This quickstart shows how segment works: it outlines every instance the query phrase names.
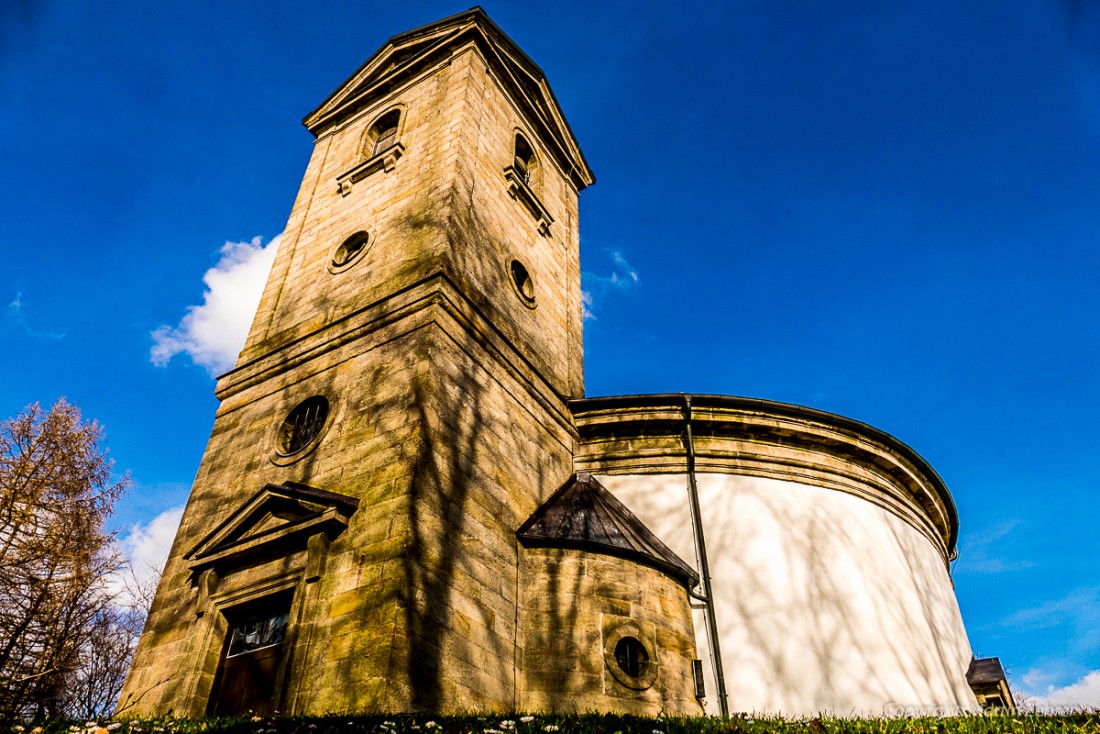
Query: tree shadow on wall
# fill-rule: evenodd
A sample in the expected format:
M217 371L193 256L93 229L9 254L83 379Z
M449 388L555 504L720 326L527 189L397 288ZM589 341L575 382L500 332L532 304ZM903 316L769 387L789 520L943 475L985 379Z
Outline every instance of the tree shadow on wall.
M407 671L412 709L441 710L480 703L505 708L515 706L515 659L518 631L518 547L513 533L532 509L544 480L542 463L536 457L520 455L523 448L535 445L514 427L513 416L498 415L488 397L493 381L458 349L454 361L432 360L413 384L413 408L420 427L408 498L408 542L401 560L405 585L399 592L408 638ZM445 353L451 344L442 337L432 345ZM503 447L516 447L520 449L509 457ZM501 481L513 483L512 493Z
M848 701L953 704L936 698L965 671L957 670L940 636L951 631L936 610L951 602L938 590L922 586L928 570L914 561L925 538L900 532L892 521L886 535L871 535L858 529L858 520L812 502L799 506L782 497L782 490L726 502L707 523L712 528L737 526L735 516L743 512L765 520L764 528L799 528L801 532L781 534L785 544L781 563L752 563L749 539L708 531L712 565L738 558L737 589L721 588L721 576L716 579L717 612L722 629L737 631L738 646L727 632L722 639L728 681L735 681L738 669L761 669L768 684L762 689L767 709L795 714L826 710L839 715L882 713L878 711L835 711L835 701ZM730 688L730 706L735 710L761 705L761 701L738 700L745 693ZM789 580L777 585L772 575L779 569Z
M539 574L544 574L545 586L540 579L530 579L530 603L524 606L524 611L535 624L528 626L525 645L524 675L530 692L543 695L567 692L569 677L582 667L582 659L598 653L599 649L583 651L576 649L582 643L577 634L580 594L586 569L578 567L578 561L560 552L544 552L528 556L526 567Z

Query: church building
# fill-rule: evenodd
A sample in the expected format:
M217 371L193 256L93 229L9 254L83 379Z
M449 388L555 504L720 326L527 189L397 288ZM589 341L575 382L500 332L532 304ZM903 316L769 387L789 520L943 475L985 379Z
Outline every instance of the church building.
M869 425L814 409L743 397L679 394L584 396L578 195L596 180L541 69L476 7L389 40L303 121L316 142L247 340L235 367L216 381L220 408L119 705L127 713L207 715L373 711L605 711L652 715L730 712L881 714L890 704L975 710L979 703L967 679L972 656L949 574L959 528L955 507L943 480L913 449Z

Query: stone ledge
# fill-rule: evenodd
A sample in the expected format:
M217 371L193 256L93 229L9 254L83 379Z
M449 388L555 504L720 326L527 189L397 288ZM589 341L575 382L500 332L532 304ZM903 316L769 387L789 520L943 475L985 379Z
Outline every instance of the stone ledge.
M466 339L476 342L488 359L498 359L512 377L529 388L539 405L550 412L561 427L573 433L573 424L565 400L520 351L443 272L438 272L239 366L219 377L215 393L225 409L229 400L279 374L293 370L322 355L357 341L360 350L366 350L394 337L388 332L395 328L415 329L432 322L441 327L461 349ZM365 338L377 333L377 338Z
M911 448L886 433L858 421L800 406L742 397L705 395L692 397L692 418L697 472L741 474L786 480L848 492L888 509L926 536L947 562L953 557L958 529L957 513L949 492L939 475ZM684 434L684 395L676 394L590 398L569 401L580 437L575 454L575 470L614 474L686 472L687 462Z

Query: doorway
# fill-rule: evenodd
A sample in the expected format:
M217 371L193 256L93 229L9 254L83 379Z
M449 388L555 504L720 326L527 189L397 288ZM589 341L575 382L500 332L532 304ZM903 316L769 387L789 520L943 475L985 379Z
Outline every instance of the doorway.
M209 715L230 716L251 713L262 716L273 714L276 709L279 678L286 656L286 641L292 595L286 594L266 598L242 608L227 610L226 615L229 627L208 711Z

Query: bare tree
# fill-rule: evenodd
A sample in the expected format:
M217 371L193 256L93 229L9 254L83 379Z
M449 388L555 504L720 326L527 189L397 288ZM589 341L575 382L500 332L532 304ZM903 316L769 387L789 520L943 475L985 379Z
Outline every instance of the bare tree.
M102 526L128 484L128 478L113 482L107 452L101 445L102 431L96 423L81 421L79 410L60 399L48 412L35 403L14 419L0 421L0 717L38 718L62 713L72 699L70 687L88 658L87 651L95 643L114 644L112 595L106 580L125 565Z
M125 575L124 589L108 604L98 611L84 631L83 642L78 653L78 664L67 675L59 708L67 714L83 720L111 713L115 708L159 580L159 571L140 578L131 568Z

